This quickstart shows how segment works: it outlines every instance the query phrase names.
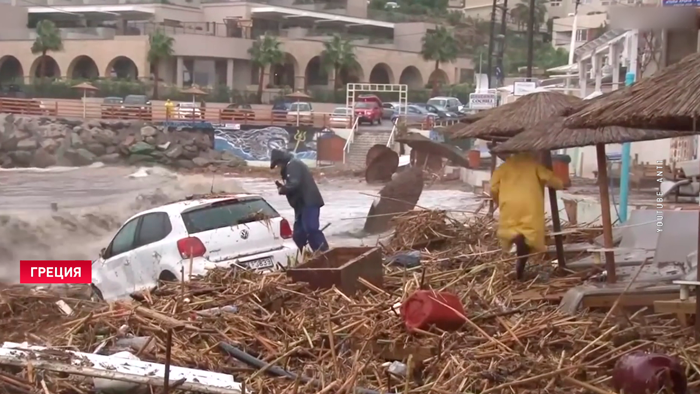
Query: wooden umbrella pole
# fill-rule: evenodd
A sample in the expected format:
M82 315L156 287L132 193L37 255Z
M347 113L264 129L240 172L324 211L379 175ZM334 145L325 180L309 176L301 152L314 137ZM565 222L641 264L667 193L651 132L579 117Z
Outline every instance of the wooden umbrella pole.
M561 225L558 206L556 189L548 188L548 193L550 202L552 222L553 224L553 229L556 234L561 232ZM555 235L555 242L558 264L559 268L565 268L566 264L563 243L563 238L562 234ZM545 166L552 171L552 159L550 151L546 151L543 158Z
M695 336L696 342L700 342L700 286L696 286L696 298L695 302L696 306L695 322L694 326L695 330ZM696 270L696 280L700 280L700 209L698 212L698 236L696 258L697 263Z
M494 173L496 168L497 157L496 156L493 152L493 148L495 148L498 142L494 141L493 140L493 145L491 148L491 163L490 174L491 178L489 179L492 179ZM494 212L495 207L495 203L492 199L489 202L489 212Z
M598 173L598 179L600 195L602 223L603 227L603 236L605 252L605 265L607 273L607 279L608 283L616 283L616 272L613 248L613 236L610 206L607 169L607 159L604 144L597 144L596 146Z

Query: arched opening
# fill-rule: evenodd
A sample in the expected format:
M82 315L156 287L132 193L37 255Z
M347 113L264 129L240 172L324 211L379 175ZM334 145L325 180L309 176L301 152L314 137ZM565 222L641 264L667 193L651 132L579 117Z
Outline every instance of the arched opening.
M134 62L130 58L123 56L119 56L110 61L104 75L110 78L125 79L134 80L138 79L139 74L138 72L138 68Z
M444 85L449 84L449 80L447 75L446 72L440 69L435 69L430 75L428 82L432 85L435 81L440 86Z
M424 89L424 84L422 76L420 72L416 67L412 66L407 66L402 72L399 79L399 83L408 85L408 88L413 89Z
M306 67L305 74L306 87L307 89L312 86L327 86L329 82L329 77L328 73L324 70L321 64L321 60L319 56L311 58Z
M391 69L387 64L383 63L377 63L372 69L370 73L369 80L370 83L385 84L390 84L394 83L394 77L393 73Z
M17 83L22 82L24 75L23 69L21 64L17 58L13 56L8 55L0 58L0 83Z
M61 75L61 71L58 64L53 57L47 55L44 57L40 56L35 59L30 68L30 75L32 75L36 78L41 78L42 76L46 78L59 78Z
M295 88L295 78L297 66L297 62L295 58L288 53L285 53L285 60L284 64L275 65L271 73L270 82L275 87L290 87L293 91Z
M341 70L339 78L339 85L342 87L349 83L360 83L364 78L364 74L362 69L359 65L354 68L349 70L345 69Z
M94 60L90 57L85 55L81 55L72 60L69 66L67 74L69 78L74 79L95 79L99 77L99 71L97 66Z

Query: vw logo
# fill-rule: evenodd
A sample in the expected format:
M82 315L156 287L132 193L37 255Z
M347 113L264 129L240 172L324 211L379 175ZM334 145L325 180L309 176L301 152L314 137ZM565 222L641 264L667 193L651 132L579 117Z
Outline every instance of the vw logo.
M248 230L245 229L241 231L240 235L242 239L247 239L249 236L249 234Z

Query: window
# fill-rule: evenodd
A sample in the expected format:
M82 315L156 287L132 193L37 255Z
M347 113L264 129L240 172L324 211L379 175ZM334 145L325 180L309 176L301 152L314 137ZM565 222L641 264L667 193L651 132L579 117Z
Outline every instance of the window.
M383 108L388 109L393 109L393 105L389 103L384 103L382 106Z
M561 3L557 1L552 1L548 4L552 7L557 7L561 6Z
M461 105L461 103L456 99L450 99L449 102L449 106L453 107L457 107Z
M164 239L170 233L172 229L169 217L166 213L160 212L156 213L152 213L144 215L139 229L135 246L136 247L144 246Z
M127 252L133 249L134 241L138 223L140 218L135 218L123 226L115 236L106 254L105 259Z
M578 29L576 33L576 41L585 41L587 38L587 30L583 29Z
M420 110L419 112L418 109L414 107L408 107L407 110L407 112L415 114L420 114Z
M248 223L260 221L268 218L275 218L280 216L265 200L259 199L236 200L232 199L216 202L209 205L182 213L182 219L189 234L193 234Z

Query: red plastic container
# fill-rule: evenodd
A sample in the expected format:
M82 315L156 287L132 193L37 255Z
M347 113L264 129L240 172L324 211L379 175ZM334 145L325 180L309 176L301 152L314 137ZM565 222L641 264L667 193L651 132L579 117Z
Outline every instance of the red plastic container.
M470 150L468 153L468 160L470 168L474 169L478 169L480 165L481 157L481 152L478 150Z
M657 393L663 388L671 389L674 394L687 394L687 381L684 368L676 358L667 356L663 354L636 352L621 357L616 364L612 376L612 382L617 392L628 394L638 394Z
M400 312L406 328L410 331L417 329L425 330L433 325L443 330L452 331L459 329L464 323L465 312L463 307L459 298L452 293L423 290L419 290L412 294L407 300L402 303Z

